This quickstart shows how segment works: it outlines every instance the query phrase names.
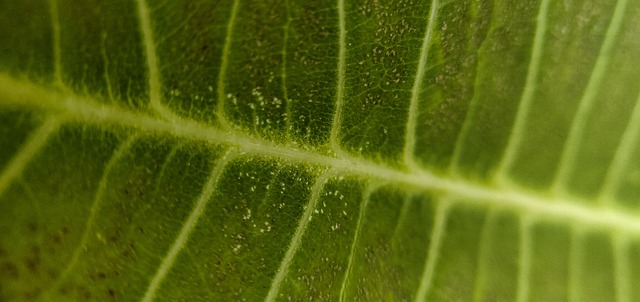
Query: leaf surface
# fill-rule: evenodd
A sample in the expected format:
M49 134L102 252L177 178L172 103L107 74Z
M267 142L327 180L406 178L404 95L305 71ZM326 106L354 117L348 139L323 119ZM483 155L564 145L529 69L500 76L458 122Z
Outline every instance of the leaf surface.
M640 109L637 62L640 9L638 1L507 1L287 1L81 1L0 1L0 301L490 301L636 301L640 295L632 280L640 274L639 168Z

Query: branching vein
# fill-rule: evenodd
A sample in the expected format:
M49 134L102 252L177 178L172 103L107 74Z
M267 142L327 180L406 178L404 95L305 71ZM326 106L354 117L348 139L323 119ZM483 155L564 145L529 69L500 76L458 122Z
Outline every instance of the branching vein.
M180 118L169 109L162 104L162 91L159 66L159 63L156 52L156 45L154 41L154 37L150 13L149 9L145 0L137 0L138 8L138 14L145 52L145 55L147 59L149 82L149 101L152 109L156 111L161 116L169 120L176 120Z
M355 252L360 235L362 225L364 221L366 210L370 200L372 192L377 189L378 185L368 185L363 194L358 217L356 225L356 228L354 232L354 236L350 250L350 254L348 259L347 266L343 279L340 292L340 301L346 301L346 292L352 270Z
M397 238L401 229L402 225L405 221L406 220L410 210L411 210L411 206L414 201L415 196L411 194L406 194L408 195L405 195L399 217L394 230L393 234L391 238Z
M60 87L64 87L62 76L62 70L61 47L61 30L59 16L58 4L57 0L49 0L49 6L51 22L52 31L52 35L54 71L54 83Z
M606 204L613 200L623 180L625 170L629 163L640 138L640 95L639 95L629 122L624 132L611 164L607 171L602 187L600 195L600 200Z
M101 36L101 54L104 66L104 72L103 76L105 81L107 91L109 98L109 100L116 100L115 95L113 91L111 81L111 77L109 73L110 64L108 56L106 47L107 33L103 32Z
M491 243L491 238L498 214L494 211L490 210L487 215L487 218L484 220L480 237L479 251L477 257L477 265L474 288L473 301L485 301L484 293L486 285L486 276L490 262Z
M582 293L582 271L584 259L584 235L583 230L577 229L572 233L569 257L569 266L568 295L568 302L577 302L584 301L581 299Z
M300 245L302 238L311 219L311 216L320 197L324 187L329 178L332 176L334 171L327 171L316 180L311 190L310 202L307 205L302 216L300 218L295 232L290 242L289 246L273 279L268 293L265 299L265 302L270 302L275 300L281 284L285 277L292 260Z
M614 281L616 293L615 294L617 302L630 302L632 296L632 283L635 283L634 279L630 270L632 266L629 260L630 253L628 253L630 245L629 244L630 241L628 237L624 235L618 235L613 237L614 264L615 266L615 277Z
M114 167L130 150L137 138L136 136L132 136L123 142L114 152L109 160L106 164L100 180L98 186L94 199L89 212L89 216L85 224L84 230L79 242L75 248L69 261L58 277L43 295L45 298L49 295L63 283L75 267L85 249L90 237L91 231L96 219L98 212L107 189L108 181Z
M282 90L284 100L286 103L286 116L285 114L286 127L285 132L287 133L287 137L289 137L289 134L292 129L292 123L291 125L292 118L291 105L292 107L291 101L288 96L287 77L287 52L291 19L291 11L289 0L285 0L286 16L287 20L283 27L283 35L282 60L281 64Z
M434 277L436 265L438 260L445 231L447 217L449 209L451 205L451 201L444 199L439 202L434 224L430 238L430 243L421 280L418 290L415 297L415 302L420 302L425 301L428 293L432 285Z
M220 69L219 69L217 85L217 97L218 101L216 111L217 109L217 117L218 121L223 128L229 128L229 123L226 119L225 109L224 106L226 97L225 92L225 84L227 71L229 63L229 58L231 50L234 28L236 22L236 18L239 6L240 0L234 0L226 30L225 40L221 56Z
M219 159L208 178L203 190L198 198L192 211L182 227L179 234L171 246L169 250L163 259L158 269L151 280L147 289L141 301L146 302L153 301L159 286L171 269L177 257L186 244L199 219L204 212L211 199L218 182L222 175L227 164L232 161L236 154L235 152L229 152Z
M600 84L605 75L606 70L613 53L615 42L622 24L628 0L618 0L610 23L608 28L596 62L583 95L579 103L579 107L572 123L571 128L562 153L553 186L554 192L562 192L570 179L584 134L589 119L600 87Z
M346 32L345 15L344 0L338 0L338 4L339 34L339 50L338 55L337 78L336 102L330 137L330 143L334 152L341 154L342 150L339 143L339 132L341 124L342 112L344 105L344 89L346 73Z
M545 35L546 33L548 9L550 0L542 0L537 17L537 22L529 65L524 89L520 101L513 128L511 133L505 150L501 160L498 165L496 176L503 181L505 177L516 158L518 149L525 135L525 130L528 116L533 102L536 89L540 65L543 52Z
M516 301L519 302L527 302L529 297L531 269L533 256L532 253L532 236L533 228L531 216L527 215L521 218L519 230L520 235L519 256L519 264L518 279Z
M0 175L0 196L3 195L5 190L11 185L14 180L22 175L25 168L31 161L46 145L50 138L60 126L61 122L58 118L49 118L30 136L19 150L17 150L15 157L10 161Z
M421 48L419 60L413 85L411 93L410 106L408 112L408 116L406 128L404 151L404 161L406 166L413 169L417 167L413 156L416 143L416 138L419 98L421 92L421 88L427 68L427 64L429 45L437 17L438 5L438 0L431 1L430 13Z

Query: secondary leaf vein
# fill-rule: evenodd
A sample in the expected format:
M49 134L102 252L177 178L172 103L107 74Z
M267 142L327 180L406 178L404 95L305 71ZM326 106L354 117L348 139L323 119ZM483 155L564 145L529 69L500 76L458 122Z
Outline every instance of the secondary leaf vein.
M149 302L153 300L161 283L164 279L171 269L177 257L188 241L190 235L194 229L200 217L204 212L211 199L218 182L222 175L227 164L233 160L237 153L232 150L218 160L205 184L202 192L198 198L192 211L183 225L178 235L165 256L156 272L152 278L141 301L144 302Z
M340 291L340 301L346 301L346 291L351 273L356 248L359 238L363 221L366 213L366 210L370 200L372 192L376 190L379 185L378 184L374 185L369 185L365 190L362 197L362 202L360 208L353 239L347 264L347 268L344 275Z
M17 151L15 156L7 165L0 175L0 197L14 180L22 174L25 168L34 157L39 154L50 138L59 128L61 124L61 120L55 117L47 119L26 141L21 148Z
M411 93L410 106L408 112L408 116L406 128L404 151L404 161L406 166L412 169L417 169L414 157L414 152L416 141L416 137L418 113L418 106L421 89L427 67L429 45L437 17L438 5L438 0L431 1L430 13L421 48L419 60Z
M631 118L623 134L612 161L606 173L600 193L600 199L605 205L613 200L623 180L624 173L634 153L633 151L637 144L640 137L640 94L636 101Z
M331 170L322 174L315 182L311 190L310 200L298 222L298 225L287 250L276 273L272 282L268 293L265 299L265 302L269 302L274 301L290 265L300 245L303 236L310 221L313 212L324 187L328 180L336 172Z
M148 69L149 101L151 108L163 117L169 120L176 120L180 118L168 108L162 104L161 81L160 76L159 63L156 52L156 43L154 42L154 38L149 9L145 0L137 0L138 8L138 16L140 24L140 29L142 34L143 42Z
M232 40L236 18L239 7L240 0L234 0L229 19L226 28L226 33L225 40L221 56L220 67L217 82L217 95L218 101L216 111L217 109L217 118L220 125L224 128L229 128L229 123L226 119L224 104L225 102L225 85L226 77L229 61L229 57L231 50Z
M345 15L344 0L338 0L337 11L338 9L339 31L339 48L338 55L337 78L336 101L330 136L330 143L334 152L341 154L342 150L339 143L339 132L341 124L343 105L344 107L344 88L346 73L346 32Z
M632 291L632 283L634 279L630 269L632 265L630 262L628 250L630 241L626 235L622 234L613 237L614 265L615 277L615 294L617 302L630 302L633 296Z
M542 0L538 13L533 45L526 78L525 86L519 103L514 125L501 160L497 166L496 176L502 181L504 181L506 174L516 158L517 152L523 138L529 112L533 103L535 91L536 91L539 71L544 45L544 40L546 32L548 11L550 0Z
M613 53L615 42L618 36L624 17L628 0L618 0L610 23L605 35L605 40L604 40L594 67L583 95L579 103L578 109L571 126L567 140L565 142L563 150L552 188L554 192L562 193L573 171L581 142L599 90L601 82L605 75L606 70Z
M520 235L519 248L519 264L518 279L516 295L516 302L527 302L529 297L531 268L532 264L532 234L533 230L531 217L527 215L521 218L519 230Z
M49 0L49 4L50 16L51 20L53 56L54 70L54 83L60 87L65 87L62 79L62 72L61 45L60 41L61 37L60 31L61 31L59 16L58 4L57 0Z
M84 230L79 242L76 246L69 261L56 280L48 288L43 294L45 302L49 295L63 283L75 267L85 249L86 245L90 238L91 229L96 220L96 216L107 189L108 179L114 167L128 152L136 141L138 137L134 135L128 138L115 150L106 164L100 180L99 181L97 190L89 212L89 216L85 224Z
M430 238L430 243L428 251L426 255L426 260L420 284L414 300L416 302L420 302L425 301L432 284L434 277L436 264L438 260L442 242L444 236L448 211L451 205L451 201L447 199L443 199L439 202L434 224Z

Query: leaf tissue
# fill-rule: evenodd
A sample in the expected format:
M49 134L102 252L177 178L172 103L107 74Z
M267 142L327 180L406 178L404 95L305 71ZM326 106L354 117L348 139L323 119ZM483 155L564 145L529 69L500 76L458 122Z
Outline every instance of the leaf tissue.
M306 0L122 1L0 0L0 301L640 301L640 176L640 22L639 0L468 0Z

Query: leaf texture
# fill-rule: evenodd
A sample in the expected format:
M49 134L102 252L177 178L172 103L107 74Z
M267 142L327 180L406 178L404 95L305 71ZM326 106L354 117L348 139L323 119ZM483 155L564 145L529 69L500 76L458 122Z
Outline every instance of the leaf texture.
M0 301L637 301L640 291L633 283L640 275L640 164L640 92L638 67L640 2L633 0L599 1L502 0L490 1L409 0L313 1L272 0L160 1L4 1L0 5Z

